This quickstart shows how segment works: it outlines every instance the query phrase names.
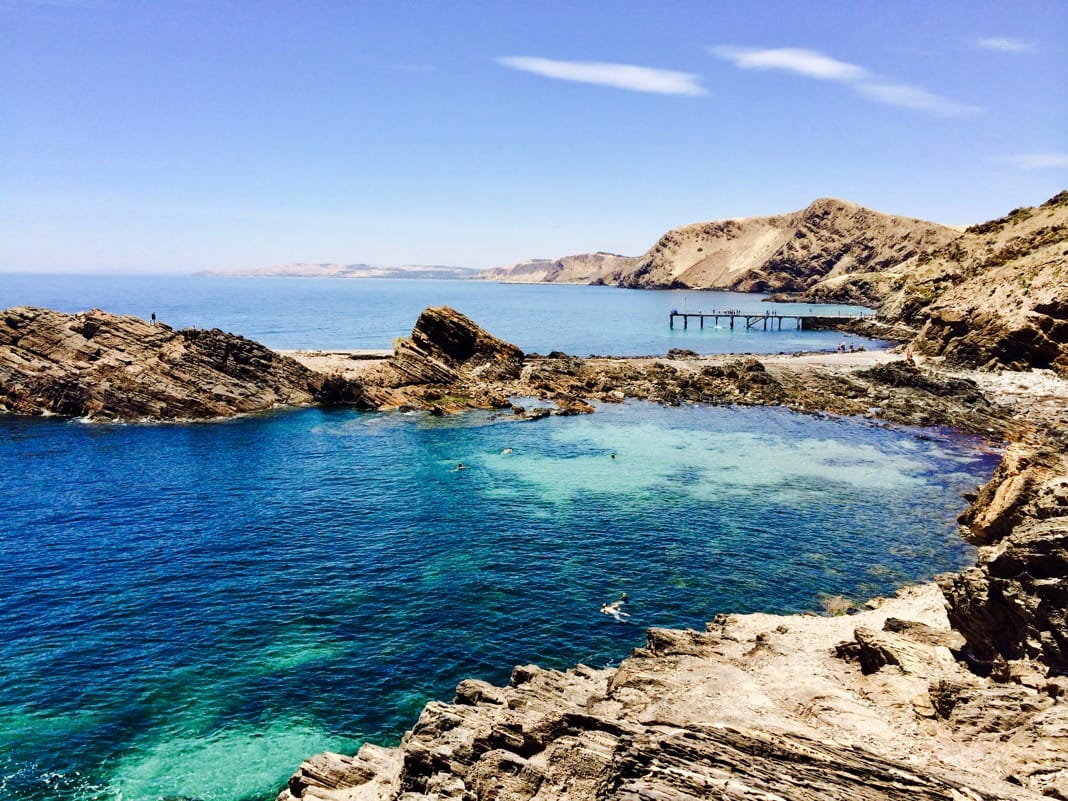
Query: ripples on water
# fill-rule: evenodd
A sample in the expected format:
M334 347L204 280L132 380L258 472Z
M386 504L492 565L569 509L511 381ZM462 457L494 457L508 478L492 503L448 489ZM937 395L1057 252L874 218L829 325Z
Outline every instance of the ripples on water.
M0 553L0 795L6 799L121 799L194 798L215 801L272 797L304 757L325 749L353 751L363 739L395 742L429 698L449 698L457 681L469 675L504 683L513 663L609 665L642 643L645 626L700 627L719 611L818 609L823 593L862 599L967 562L972 554L955 533L961 493L989 476L993 462L961 440L925 439L863 423L764 410L635 406L605 407L593 416L517 423L478 413L448 419L329 410L286 412L203 425L91 426L61 421L0 418L0 475L4 475ZM596 610L627 591L634 625L619 625Z

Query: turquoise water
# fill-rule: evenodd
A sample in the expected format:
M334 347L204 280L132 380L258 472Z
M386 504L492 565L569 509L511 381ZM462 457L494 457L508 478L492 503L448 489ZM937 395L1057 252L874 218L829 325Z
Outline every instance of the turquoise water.
M784 411L630 405L604 407L592 416L521 423L481 412L448 419L334 410L290 410L210 424L102 426L52 419L0 418L0 796L15 801L271 800L303 759L321 750L354 751L363 740L395 743L428 699L449 699L456 683L468 675L503 683L515 663L611 665L642 643L646 626L700 627L719 611L817 611L824 594L866 598L974 560L955 531L961 493L987 478L994 461L964 438L896 431L859 421L797 416ZM388 348L427 305L450 304L528 351L657 355L677 346L710 353L833 350L842 337L834 333L668 330L670 309L768 308L753 296L465 282L0 275L0 307L27 304L73 311L96 307L184 326L221 327L280 348ZM624 591L630 596L631 624L618 624L597 611Z
M989 476L994 461L968 440L892 430L860 421L800 416L782 410L628 405L602 407L595 415L517 422L483 412L452 418L330 410L285 411L212 424L101 426L59 420L0 418L0 665L0 797L22 801L252 800L272 798L304 758L323 749L353 752L363 739L394 743L429 698L449 699L456 683L467 675L504 683L514 663L611 665L643 642L645 626L701 626L720 611L818 611L823 593L862 599L974 560L954 527L963 492ZM633 623L617 624L597 609L625 591Z
M758 295L714 292L625 290L611 287L539 285L506 285L483 281L236 278L197 276L69 276L0 274L0 309L18 305L35 305L70 312L95 308L147 318L153 313L173 327L216 327L242 335L277 349L333 348L344 349L388 349L395 338L409 334L420 312L429 305L452 305L491 332L532 352L562 351L576 355L633 355L664 354L671 347L685 347L704 353L740 352L763 353L834 350L844 337L834 332L784 330L775 332L716 329L710 320L706 329L669 330L667 317L672 309L693 311L732 308L758 313L777 308L784 314L810 310L830 314L856 312L858 307L764 303Z

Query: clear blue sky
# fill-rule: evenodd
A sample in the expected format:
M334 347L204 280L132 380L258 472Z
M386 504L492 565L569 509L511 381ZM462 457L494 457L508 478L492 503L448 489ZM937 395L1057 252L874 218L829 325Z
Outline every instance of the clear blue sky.
M599 250L638 255L668 229L688 222L793 211L824 195L847 199L876 209L951 224L970 224L1041 202L1068 185L1068 3L1063 0L840 2L552 2L235 2L227 0L0 0L0 271L168 271L256 267L300 261L485 266Z

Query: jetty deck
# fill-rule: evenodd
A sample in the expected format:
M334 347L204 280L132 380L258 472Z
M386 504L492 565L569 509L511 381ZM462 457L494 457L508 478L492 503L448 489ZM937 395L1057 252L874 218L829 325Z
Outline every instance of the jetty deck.
M712 321L714 327L722 327L720 320L730 329L743 326L746 330L757 329L766 331L771 330L782 330L784 321L788 321L787 329L804 330L822 330L835 328L843 322L875 317L874 313L868 314L782 314L776 311L765 311L761 313L750 313L737 310L720 310L689 312L672 309L669 315L669 327L674 330L676 318L681 318L684 330L688 329L688 325L691 318L698 320L700 329L704 329L706 319Z

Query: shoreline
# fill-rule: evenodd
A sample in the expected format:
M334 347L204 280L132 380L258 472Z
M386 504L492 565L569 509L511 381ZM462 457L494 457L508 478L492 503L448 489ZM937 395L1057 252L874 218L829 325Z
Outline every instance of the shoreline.
M705 632L649 630L647 645L612 671L515 669L510 687L496 688L474 679L461 682L453 704L431 703L395 750L366 745L357 757L323 754L305 763L280 798L330 801L432 797L524 798L600 798L608 785L628 797L675 797L679 775L696 776L693 796L718 786L738 797L853 798L872 783L888 791L878 798L1040 798L1045 791L1068 799L1068 640L1063 614L1068 555L1068 380L1047 370L993 372L949 369L940 358L926 358L916 367L895 351L758 355L672 353L638 358L543 356L529 358L450 308L426 309L408 338L391 351L299 351L290 358L223 331L174 330L101 312L72 315L29 309L9 310L7 324L20 343L36 328L56 349L17 350L33 368L13 389L11 410L24 414L87 412L99 421L146 414L174 420L182 403L210 417L288 406L345 405L364 410L421 410L437 416L476 408L510 412L515 421L593 412L593 404L638 399L667 404L771 406L804 413L860 416L892 424L949 427L1008 443L997 471L960 517L964 539L979 547L976 565L897 595L927 597L925 608L877 601L900 618L862 614L842 620L801 616L722 615L707 624ZM812 793L784 794L783 780L812 775ZM664 751L684 755L661 771L655 762ZM513 404L520 397L538 399L528 410ZM100 375L116 383L101 395ZM186 368L176 383L174 365Z
M355 756L323 753L304 762L278 801L357 801L455 797L532 799L573 798L707 797L717 789L726 798L779 797L802 801L836 798L1012 800L1068 797L1068 738L1052 725L1068 727L1068 680L1057 677L1058 651L1022 645L1022 651L1001 653L997 628L1012 619L1022 641L1039 641L1058 624L1014 607L1014 593L1025 611L1044 586L1027 575L1028 547L1049 530L1048 487L1054 487L1054 515L1067 513L1055 498L1068 498L1068 460L1058 442L1068 428L1068 380L1049 370L998 373L947 368L939 358L920 358L912 369L899 351L614 358L543 358L524 368L524 380L557 398L598 391L605 400L638 397L663 403L695 402L776 405L807 413L831 411L920 425L926 416L969 433L986 433L1005 445L1000 466L961 517L963 538L979 546L976 566L869 601L859 613L840 616L720 614L701 631L649 629L646 644L614 668L596 670L580 664L564 672L518 665L507 687L494 687L474 677L461 682L451 703L430 702L395 749L365 743ZM1021 578L992 574L991 562L1019 548ZM695 379L728 376L735 383L709 401L689 400L714 391Z

